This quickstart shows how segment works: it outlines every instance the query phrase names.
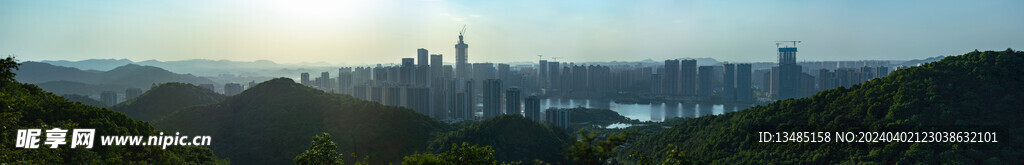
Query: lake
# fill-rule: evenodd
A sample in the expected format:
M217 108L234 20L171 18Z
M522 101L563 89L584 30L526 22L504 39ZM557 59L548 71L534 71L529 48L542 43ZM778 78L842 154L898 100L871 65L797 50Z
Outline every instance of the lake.
M594 101L587 99L559 99L545 99L541 100L541 109L556 108L572 108L579 107L609 109L616 112L625 117L642 121L664 121L662 120L678 117L698 117L708 115L719 115L728 112L733 112L745 109L752 106L748 104L721 104L699 103L666 103L644 104L619 104L612 101Z

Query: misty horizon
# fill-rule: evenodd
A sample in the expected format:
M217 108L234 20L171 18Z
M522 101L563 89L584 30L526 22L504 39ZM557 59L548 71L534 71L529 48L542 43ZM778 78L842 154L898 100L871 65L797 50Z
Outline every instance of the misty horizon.
M443 54L445 62L453 62L459 30L466 25L469 63L491 62L497 63L537 61L537 54L577 62L661 60L667 59L708 57L721 61L745 63L775 61L774 40L801 40L799 61L908 60L960 54L975 50L1000 50L1024 46L1024 41L1013 37L1024 35L1024 23L1014 20L1024 12L1006 7L1021 6L1021 1L1001 1L857 2L825 2L779 1L765 2L645 1L628 3L611 1L561 2L528 1L524 2L420 1L381 1L373 2L351 1L215 1L131 2L9 1L0 6L0 17L6 20L0 26L0 54L14 54L26 61L58 60L115 59L175 61L206 58L239 61L269 60L281 63L321 63L354 65L398 62L400 58L414 57L418 48L428 49L431 54ZM978 25L984 25L984 29L966 30Z

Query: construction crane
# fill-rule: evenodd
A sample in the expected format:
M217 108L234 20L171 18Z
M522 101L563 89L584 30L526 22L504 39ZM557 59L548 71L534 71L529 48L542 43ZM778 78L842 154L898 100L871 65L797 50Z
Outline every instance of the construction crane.
M563 58L561 57L549 57L553 60L551 61L557 61L558 58Z
M776 42L776 46L779 47L780 47L781 44L786 43L792 43L792 46L795 47L797 43L801 43L801 41L774 41Z
M466 29L466 25L464 25L462 29L459 33L460 33L460 36L463 36L465 33Z

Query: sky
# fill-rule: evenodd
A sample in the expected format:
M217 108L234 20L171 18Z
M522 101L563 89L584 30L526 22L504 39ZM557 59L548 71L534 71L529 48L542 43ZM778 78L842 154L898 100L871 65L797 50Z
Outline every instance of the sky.
M154 1L114 0L91 1L29 0L0 0L0 53L31 61L48 60L123 59L138 61L154 59L164 61L200 59L248 61L269 60L281 63L325 63L350 65L400 62L400 58L416 57L416 49L425 48L432 54L444 54L444 62L453 62L458 33L465 26L470 62L512 62L535 61L543 54L543 59L576 62L657 60L707 57L730 62L776 62L776 41L800 40L798 61L849 60L907 60L966 53L975 49L986 50L1024 49L1024 0L929 0L913 1L837 0L833 1L793 0L712 1L584 0L510 0L506 1L392 0L357 1L341 0L196 0Z

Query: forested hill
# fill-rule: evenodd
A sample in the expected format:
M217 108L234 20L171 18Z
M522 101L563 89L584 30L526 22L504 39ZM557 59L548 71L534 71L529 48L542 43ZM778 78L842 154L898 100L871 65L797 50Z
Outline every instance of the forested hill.
M440 152L449 150L453 144L468 143L472 145L490 146L494 148L495 152L495 159L501 162L509 162L518 161L527 163L531 163L535 160L541 160L550 163L566 162L564 154L566 149L572 141L562 130L552 126L539 123L519 115L503 115L497 117L474 123L454 131L446 133L440 135L430 143L430 149L435 152Z
M0 136L4 138L0 143L0 164L121 164L206 164L219 163L210 149L192 146L185 147L177 146L168 146L166 150L156 146L100 146L100 136L127 135L145 136L150 135L157 135L158 131L144 122L134 120L121 113L66 100L65 98L45 91L34 85L21 83L14 80L11 70L16 63L12 58L0 59L0 125L3 129ZM56 149L42 148L47 146L39 142L41 148L35 149L15 148L15 138L18 129L51 129L56 127L63 129L92 128L96 130L95 140L91 149L76 148L72 149L65 144Z
M124 113L137 120L152 121L171 114L176 111L185 107L208 104L216 103L224 99L224 96L214 92L208 89L189 84L179 83L166 83L158 86L147 91L141 95L133 99L114 105L111 109Z
M182 109L172 115L156 121L155 125L159 128L210 135L217 140L210 146L217 154L239 164L291 164L294 157L310 147L309 137L325 132L331 133L338 145L340 153L346 154L346 160L358 160L350 157L353 152L360 157L367 156L376 164L401 161L403 156L425 150L428 142L436 132L446 130L448 125L405 108L382 105L378 103L360 100L346 95L331 94L301 85L288 78L276 78L262 83L218 103Z
M673 159L699 163L736 164L759 164L772 163L795 164L828 164L876 162L886 164L917 162L928 164L950 163L955 164L1022 164L1024 119L1024 52L1007 50L1001 51L972 52L963 55L947 57L940 61L906 69L897 70L886 77L850 87L827 90L807 98L784 100L738 112L686 120L666 131L650 136L628 147L619 157L633 161ZM917 132L940 131L996 131L998 143L934 143L888 142L864 143L849 142L811 143L758 143L758 131L787 132L791 131L824 132L851 131L913 131ZM671 144L684 153L667 156Z

